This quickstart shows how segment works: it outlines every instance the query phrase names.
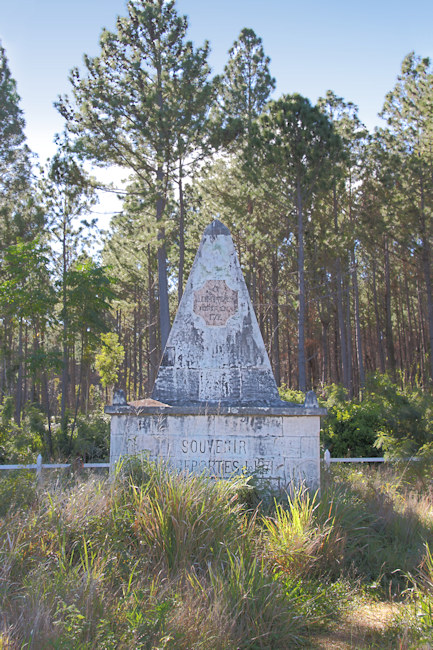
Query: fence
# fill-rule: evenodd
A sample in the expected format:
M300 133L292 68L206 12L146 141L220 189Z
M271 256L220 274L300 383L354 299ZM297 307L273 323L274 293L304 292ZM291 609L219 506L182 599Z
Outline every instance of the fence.
M40 480L43 469L59 469L71 467L72 463L64 463L50 464L42 463L42 457L39 453L36 463L25 465L21 464L15 465L0 465L0 470L17 470L21 469L36 470L37 476ZM325 450L323 459L326 466L329 467L331 463L372 463L385 462L385 458L381 457L367 457L345 458L332 458L329 450ZM79 466L82 467L91 469L110 468L110 463L84 463ZM408 460L417 460L412 458Z
M43 463L41 454L39 454L35 464L31 464L23 465L25 464L9 465L0 465L0 470L19 470L24 469L31 470L35 470L39 481L42 474L42 469L61 469L71 467L72 463L59 463L53 464ZM80 467L87 468L110 468L110 463L83 463L78 466Z
M367 457L345 458L332 458L329 450L325 450L323 459L327 467L329 467L331 463L362 463L367 462L371 463L378 462L385 462L385 458L381 457Z

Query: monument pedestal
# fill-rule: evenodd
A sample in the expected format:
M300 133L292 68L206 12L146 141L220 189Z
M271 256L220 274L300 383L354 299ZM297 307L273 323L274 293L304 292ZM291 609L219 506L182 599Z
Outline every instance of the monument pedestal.
M137 406L125 404L107 407L106 412L112 415L110 461L112 468L124 456L146 454L151 460L162 459L179 471L203 473L216 478L227 478L240 473L253 474L280 489L286 488L291 482L304 482L313 489L319 488L320 467L319 438L320 416L326 414L326 410L315 407L290 406L286 407L237 407Z

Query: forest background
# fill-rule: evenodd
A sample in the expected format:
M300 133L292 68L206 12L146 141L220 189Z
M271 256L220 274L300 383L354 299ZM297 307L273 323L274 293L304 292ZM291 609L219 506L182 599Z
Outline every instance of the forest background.
M24 116L4 47L0 54L0 143L1 191L0 219L1 421L0 442L2 458L23 460L42 450L46 457L80 455L95 459L107 456L107 423L100 414L114 384L124 389L129 401L150 394L159 361L203 229L216 215L230 227L277 382L284 397L297 400L299 391L314 388L331 411L323 438L335 454L430 451L431 437L433 361L433 315L431 240L433 197L433 70L429 59L410 52L404 59L395 84L383 100L384 126L370 133L360 120L356 105L329 91L315 103L296 93L270 99L276 85L260 37L251 29L243 29L230 50L222 75L211 75L208 42L198 47L188 40L188 23L173 2L134 0L113 28L102 32L98 55L84 57L84 68L71 70L69 95L60 96L56 104L65 126L55 153L45 166L38 166L26 142ZM97 253L98 228L92 213L101 184L89 171L89 164L121 167L129 179L123 189L107 188L122 197L122 210L114 217Z

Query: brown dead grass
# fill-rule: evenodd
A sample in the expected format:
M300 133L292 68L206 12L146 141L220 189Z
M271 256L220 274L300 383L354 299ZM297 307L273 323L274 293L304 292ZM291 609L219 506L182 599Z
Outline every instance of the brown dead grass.
M347 612L332 626L325 632L321 632L311 638L311 647L326 650L347 650L351 649L364 650L375 648L386 650L405 650L409 648L409 643L404 634L399 638L386 638L386 633L392 626L394 619L401 610L402 604L384 602L364 604Z

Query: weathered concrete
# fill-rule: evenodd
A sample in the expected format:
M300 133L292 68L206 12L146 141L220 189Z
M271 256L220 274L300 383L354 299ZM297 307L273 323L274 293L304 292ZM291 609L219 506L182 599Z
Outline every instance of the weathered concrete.
M243 472L255 472L275 484L285 488L291 481L303 480L312 487L318 487L320 466L319 445L320 416L327 411L318 407L316 396L311 392L307 394L304 407L280 401L270 364L229 231L221 222L215 220L205 231L190 274L164 353L151 399L127 404L121 391L115 393L112 406L105 409L112 416L110 461L112 468L123 455L145 453L152 459L162 458L180 470L204 472L216 477L226 477Z
M150 459L162 458L180 470L203 472L212 476L225 478L242 472L253 473L277 486L285 487L292 481L304 481L314 488L319 486L319 445L320 415L324 415L324 409L295 407L212 407L207 408L187 407L151 406L137 407L127 404L107 407L107 411L112 415L110 461L113 467L122 456L146 452Z
M281 403L271 367L229 230L216 219L205 230L168 339L152 395L154 399L172 405L185 405L217 403L223 405L269 405Z

